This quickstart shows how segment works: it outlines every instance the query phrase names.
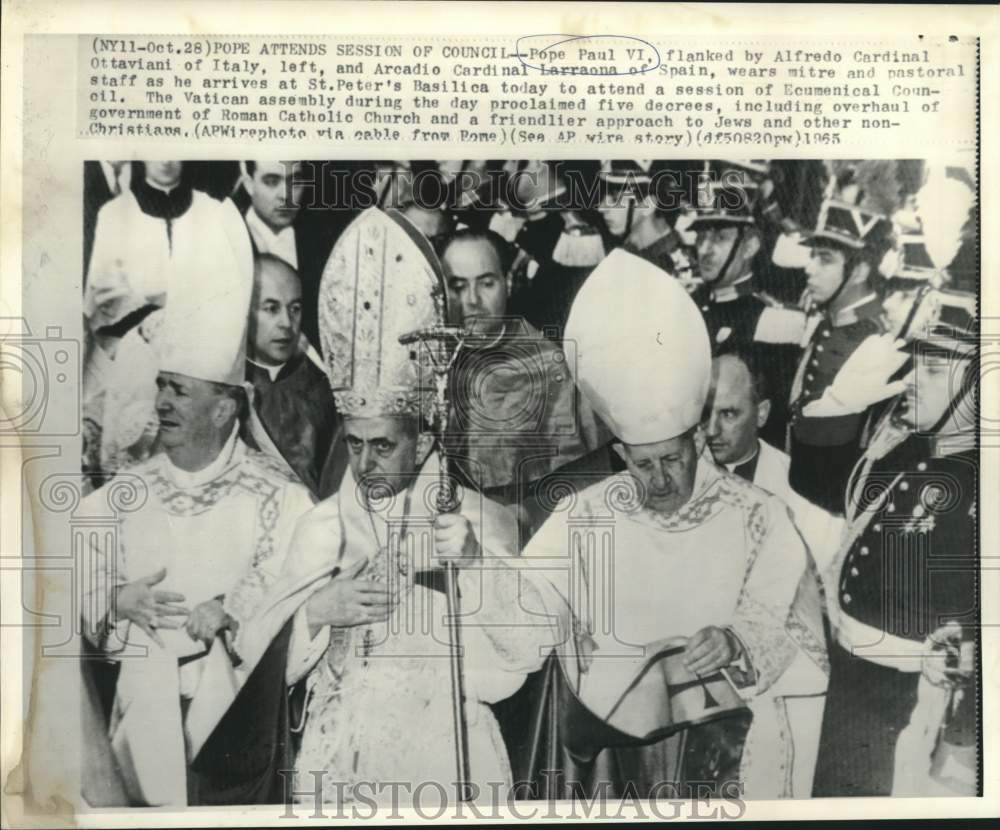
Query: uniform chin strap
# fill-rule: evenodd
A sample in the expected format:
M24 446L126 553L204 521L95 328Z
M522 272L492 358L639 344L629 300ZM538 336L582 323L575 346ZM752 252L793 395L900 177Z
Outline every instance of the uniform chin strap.
M969 369L963 370L963 378L961 386L958 392L954 396L940 419L936 422L929 432L935 439L935 445L937 442L937 438L942 429L954 418L956 423L961 423L960 418L955 417L961 407L966 406L971 406L973 402L970 398L974 393L974 389L966 384L965 372Z
M635 206L635 202L634 199L629 201L625 229L622 237L627 240L631 232L633 223Z
M933 290L932 286L928 284L921 287L913 302L905 320L897 336L902 339L906 339L921 307L923 302Z
M732 264L745 236L745 226L739 226L737 235L733 242L729 253L712 284L717 284L723 280Z
M847 261L845 258L845 273L840 284L825 304L825 307L828 308L832 305L845 289L849 281L851 275L846 272L847 266ZM856 263L850 267L853 269L857 263Z

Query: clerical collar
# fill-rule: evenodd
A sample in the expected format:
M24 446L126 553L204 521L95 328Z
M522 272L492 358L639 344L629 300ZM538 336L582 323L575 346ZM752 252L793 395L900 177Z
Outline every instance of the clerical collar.
M840 327L852 324L856 322L863 316L868 316L858 313L870 304L878 306L877 296L874 292L867 295L832 314L827 313L834 327Z
M733 301L750 294L752 288L751 281L753 276L752 271L734 282L711 292L712 301L719 303Z
M247 359L249 363L266 372L269 376L272 383L275 382L282 369L287 365L287 362L274 366L263 364L248 357Z
M187 471L175 466L166 454L164 457L167 475L179 489L190 489L204 485L216 478L231 464L237 452L238 446L238 435L239 421L236 422L229 437L219 453L206 467L195 471Z
M245 216L245 221L258 252L270 254L278 257L297 270L298 266L295 230L293 226L289 225L276 233L262 220L251 205L247 210Z
M151 184L143 178L133 177L130 183L130 187L142 212L150 216L166 220L168 224L168 234L170 222L184 214L191 206L193 199L192 186L183 182L168 191Z
M724 465L729 472L739 476L744 479L751 482L753 481L760 455L760 444L759 439L755 443L753 450L749 456L740 461L733 463Z

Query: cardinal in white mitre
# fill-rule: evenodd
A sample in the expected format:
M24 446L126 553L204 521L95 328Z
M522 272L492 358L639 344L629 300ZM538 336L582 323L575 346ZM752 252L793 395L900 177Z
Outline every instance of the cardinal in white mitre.
M235 684L231 640L280 573L296 521L313 505L309 492L273 460L250 448L238 438L238 418L247 405L244 384L246 327L252 286L244 263L205 255L191 258L175 274L163 329L162 352L154 393L162 451L124 472L82 501L80 511L91 517L106 517L114 531L89 534L86 564L92 575L83 608L87 637L111 659L121 663L108 736L128 799L135 806L185 805L201 801L188 770L193 757L187 715L209 697L222 695ZM217 658L226 669L219 680L207 679L205 668Z
M574 636L558 649L558 667L550 694L546 748L534 747L534 757L561 758L560 777L549 771L538 795L559 798L582 792L667 798L686 797L683 787L713 783L715 796L767 798L808 795L814 750L800 772L785 705L786 696L822 695L827 685L827 664L817 580L787 508L779 499L719 467L707 456L701 426L712 374L709 339L699 311L676 280L647 261L617 249L596 268L574 300L565 337L576 346L575 380L588 401L616 436L627 470L564 497L524 550L524 560L546 561L573 621ZM540 771L518 763L519 771L539 776Z
M489 704L512 695L555 645L557 632L546 610L546 585L537 585L516 563L517 520L505 508L468 489L459 488L451 510L439 503L442 458L427 425L438 380L431 353L435 344L399 342L404 335L441 326L445 321L443 273L431 247L401 215L372 208L355 220L338 240L324 273L320 291L320 335L338 411L342 412L350 465L339 491L316 506L298 525L284 573L255 619L242 630L235 644L248 677L242 693L269 671L282 636L288 638L283 683L306 682L304 713L290 725L301 730L301 747L285 795L308 804L365 802L453 804L457 797L506 800L512 781L506 748ZM459 628L463 657L464 699L452 693L447 602L441 587L441 562L455 561L462 608ZM455 749L463 731L467 733L468 769L459 769Z

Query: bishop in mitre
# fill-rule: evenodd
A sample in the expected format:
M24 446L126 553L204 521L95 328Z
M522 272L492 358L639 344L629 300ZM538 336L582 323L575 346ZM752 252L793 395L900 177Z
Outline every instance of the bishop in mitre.
M356 219L339 239L324 272L320 292L320 338L349 452L349 467L339 491L316 506L299 524L283 577L252 624L243 627L235 645L247 673L272 661L275 641L287 640L284 682L291 686L304 678L307 692L304 714L290 725L301 728L301 745L285 795L309 803L345 803L359 798L403 802L421 797L454 799L460 775L456 762L455 706L460 706L467 725L470 797L496 799L495 785L511 785L511 773L501 732L488 704L513 694L554 645L556 636L545 609L545 585L536 585L516 563L516 520L506 509L469 489L457 489L458 508L442 514L437 507L442 459L428 425L438 381L428 343L400 344L403 335L444 325L442 268L428 243L398 214L373 208ZM464 658L465 700L455 700L450 686L447 600L440 587L440 563L446 558L456 562L463 611L460 628Z
M573 622L573 635L557 649L559 670L548 673L548 722L525 747L525 756L559 760L559 776L519 763L519 773L535 777L538 796L567 797L580 793L663 798L687 797L685 786L713 783L715 796L765 798L809 794L817 723L790 726L786 699L825 693L827 669L817 578L808 569L807 551L782 501L711 462L700 427L710 387L711 361L709 339L698 309L678 282L648 261L619 249L608 256L588 278L571 309L565 337L576 345L575 382L614 435L627 469L581 490L567 493L524 550L524 559L546 563ZM814 748L799 759L798 746Z
M81 513L110 522L115 532L89 535L84 564L92 575L82 608L87 637L110 658L121 663L108 736L128 800L134 806L179 806L202 800L188 767L193 758L189 715L232 686L231 638L255 611L271 583L277 579L297 520L313 505L309 493L270 458L245 445L238 436L239 417L246 404L244 381L246 328L252 285L241 262L205 256L189 258L186 268L176 270L163 330L162 349L155 394L160 452L124 472L81 502ZM215 661L228 668L219 676L205 670Z

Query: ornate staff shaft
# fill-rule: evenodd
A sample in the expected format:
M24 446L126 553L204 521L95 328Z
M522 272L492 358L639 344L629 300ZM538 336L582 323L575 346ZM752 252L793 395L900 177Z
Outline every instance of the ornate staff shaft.
M438 434L439 466L439 487L436 499L438 513L451 512L459 507L450 474L447 451L441 438L450 420L450 403L448 393L448 379L450 370L464 342L465 331L459 328L436 326L415 331L399 338L403 345L418 342L432 346L435 387L433 427ZM470 768L468 744L468 729L465 708L465 689L461 629L458 621L461 610L458 586L458 567L452 562L446 562L444 568L448 620L449 658L455 743L457 798L462 801L470 801Z

